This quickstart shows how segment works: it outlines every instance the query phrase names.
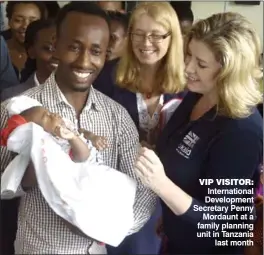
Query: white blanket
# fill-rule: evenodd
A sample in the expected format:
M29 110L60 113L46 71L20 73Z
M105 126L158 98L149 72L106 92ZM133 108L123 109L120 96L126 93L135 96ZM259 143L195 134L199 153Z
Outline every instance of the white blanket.
M8 166L2 176L1 181L1 198L8 199L20 194L16 194L27 166L31 158L35 168L38 184L44 198L55 213L77 227L88 236L97 240L113 246L118 246L123 240L133 225L133 207L136 190L136 185L135 181L126 175L118 171L104 165L92 164L88 161L83 163L74 163L54 140L52 136L44 131L40 126L32 123L28 123L18 127L10 134L7 145L8 149L19 154Z

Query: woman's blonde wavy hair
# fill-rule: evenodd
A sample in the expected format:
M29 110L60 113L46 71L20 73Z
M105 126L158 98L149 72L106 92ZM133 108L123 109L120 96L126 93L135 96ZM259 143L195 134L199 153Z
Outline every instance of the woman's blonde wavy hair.
M261 51L261 44L258 36L251 23L244 17L237 13L228 12L213 15L206 19L198 21L192 28L186 37L184 49L186 54L189 42L193 38L203 42L211 49L215 56L216 60L220 62L222 66L221 70L217 77L217 86L219 103L218 108L219 114L234 118L238 118L247 116L251 114L252 108L262 101L262 95L259 88L259 83L262 78L262 73L259 61Z
M153 87L153 92L162 93L175 93L183 90L185 83L184 66L183 42L179 22L177 16L170 4L166 2L140 2L133 11L131 15L128 31L129 35L127 40L127 44L124 51L123 55L120 60L117 70L116 77L117 84L121 87L128 89L134 92L138 91L143 92L143 88L140 88L140 67L141 65L134 54L132 48L132 44L130 34L136 19L142 14L146 14L162 25L164 28L171 32L171 39L167 54L164 56L155 78L160 81L154 89Z

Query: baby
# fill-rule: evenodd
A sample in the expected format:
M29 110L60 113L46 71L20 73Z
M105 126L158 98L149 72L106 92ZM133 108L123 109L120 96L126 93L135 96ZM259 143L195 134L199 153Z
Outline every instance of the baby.
M90 154L90 149L85 141L75 132L68 127L62 117L55 113L50 112L42 106L36 106L28 109L20 113L20 116L24 118L28 122L32 122L39 125L48 133L54 136L62 139L67 140L70 146L70 154L72 159L76 162L81 162L85 161L89 158ZM92 144L96 149L101 150L105 149L107 147L107 143L106 138L96 135L88 131L82 130L85 139L90 140Z
M106 139L85 130L77 130L74 124L58 115L50 112L36 100L25 96L19 96L10 100L6 107L10 117L5 128L1 132L1 146L7 146L8 150L18 154L8 166L1 177L1 197L5 195L6 199L22 195L18 189L30 159L34 167L40 191L50 208L76 233L76 231L90 237L94 240L100 240L101 244L107 243L112 246L117 246L126 236L133 225L134 219L133 207L137 188L136 181L125 174L106 165L100 160L97 149L101 150L107 147ZM115 235L111 234L114 227ZM109 208L105 213L104 208Z
M56 142L69 154L74 162L83 162L87 160L90 156L91 148L86 142L86 140L90 141L94 147L98 150L104 150L107 146L107 142L105 137L95 135L93 133L83 129L78 130L83 134L84 138L76 131L74 131L73 124L68 121L64 120L62 117L55 113L51 113L46 109L37 101L33 99L29 98L25 96L20 96L11 99L7 107L11 117L7 122L7 126L1 132L1 145L5 146L9 135L14 129L20 125L32 122L40 126L48 133L52 135L56 138ZM22 106L22 109L18 108Z

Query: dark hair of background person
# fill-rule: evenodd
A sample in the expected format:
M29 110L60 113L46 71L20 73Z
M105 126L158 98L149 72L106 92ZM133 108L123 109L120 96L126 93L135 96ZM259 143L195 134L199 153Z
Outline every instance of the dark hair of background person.
M46 6L44 2L40 1L8 1L7 5L6 6L6 16L8 19L9 20L11 19L15 6L15 5L23 3L26 4L35 4L38 8L39 9L41 14L41 18L43 19L45 18ZM1 31L1 34L5 40L5 41L9 40L12 36L12 34L11 29L8 29L4 31Z
M123 13L116 11L107 11L108 16L109 14L110 22L113 21L117 22L123 25L125 33L127 33L129 22L130 15L127 13Z
M170 1L171 6L175 9L173 10L186 9L191 9L191 6L192 2L190 1Z
M57 16L60 10L60 7L57 1L45 1L47 2L43 2L45 3L48 15L48 17L46 18L51 19L56 19Z
M104 10L100 8L100 6L93 2L89 2L85 1L86 2L75 1L73 1L69 3L62 7L58 14L56 22L57 30L57 36L61 35L60 34L60 29L61 25L68 14L68 13L73 12L84 13L82 14L92 15L100 17L105 20L109 27L110 29L110 20L108 15Z
M192 24L194 20L194 16L192 10L189 8L181 8L183 9L178 9L174 11L177 13L178 18L180 22L183 21L190 21Z
M126 11L127 7L126 9L127 5L127 1L120 1L122 6L122 9Z
M8 1L6 7L6 16L8 19L9 20L11 19L15 6L15 5L20 4L33 4L37 6L41 14L41 17L42 19L45 18L46 5L45 4L43 1Z
M25 36L25 41L24 43L26 51L28 52L29 48L33 46L37 38L37 35L40 30L49 28L56 25L53 19L48 19L46 20L38 20L31 23L29 25L27 28ZM36 70L36 60L32 59L28 56L24 69L21 72L21 78L20 82L25 82Z

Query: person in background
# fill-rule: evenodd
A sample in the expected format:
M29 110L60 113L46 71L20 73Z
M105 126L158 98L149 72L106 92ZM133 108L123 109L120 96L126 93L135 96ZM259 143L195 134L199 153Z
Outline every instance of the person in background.
M19 82L13 67L9 54L7 46L3 37L1 35L0 38L0 43L1 51L0 59L1 57L0 72L0 92L2 93L3 90L10 87L17 85ZM2 98L1 96L1 100L2 102Z
M1 0L0 5L0 30L1 32L5 30L5 24L3 10L3 3Z
M239 199L231 205L241 209L247 206L253 207L254 192L247 194L240 192L236 194L224 192L228 190L254 190L259 180L259 167L263 160L263 126L262 119L255 106L262 100L258 82L263 77L258 59L261 52L261 42L256 32L249 21L238 13L227 12L214 15L195 24L185 38L185 70L187 81L187 87L189 91L163 130L156 147L156 152L143 147L139 153L135 168L136 173L146 186L152 189L162 200L164 239L164 254L243 254L243 245L236 246L232 245L220 246L216 244L216 239L222 241L227 239L221 229L223 224L232 224L251 223L255 216L254 212L232 211L229 199ZM211 230L206 229L212 237L206 238L199 238L204 230L197 225L219 223L219 236L214 238ZM249 179L251 185L247 183L217 183L216 179L235 179L242 180ZM228 210L219 212L198 210L204 207L225 206ZM202 185L201 179L210 179L214 181L210 186L210 190L217 189L217 193L208 195L208 186ZM238 218L230 220L217 218L222 214L230 217L236 213ZM227 235L231 235L238 230L231 229L226 229ZM238 231L242 235L247 234L249 229L245 228ZM216 199L212 201L204 200L207 195ZM226 202L217 202L218 198L226 197ZM246 240L232 237L228 240ZM247 219L240 218L246 213ZM205 212L208 218L203 217Z
M122 13L126 12L125 3L124 1L97 1L97 3L103 10L108 11L113 11L124 12Z
M58 114L74 123L77 130L82 129L92 132L97 135L106 137L109 147L102 152L102 158L105 164L126 174L137 181L137 189L134 206L134 222L133 226L128 234L132 234L138 231L148 220L156 205L156 197L153 192L143 186L135 175L133 169L139 143L137 130L130 116L123 107L98 91L91 85L103 67L110 38L109 17L96 3L80 1L67 3L60 11L57 20L57 26L56 53L59 58L59 64L57 70L46 80L44 85L35 87L22 94L37 100L50 111ZM29 167L24 175L21 185L26 192L21 199L18 217L18 227L15 244L15 254L105 254L105 245L99 245L73 226L69 227L55 214L44 200L34 179L34 169ZM4 147L0 147L1 171L4 171L11 159L11 155ZM6 122L8 118L6 107L8 101L1 104L1 122L0 129L6 126Z
M192 10L189 8L185 8L187 9L182 9L176 10L177 15L180 22L181 30L184 37L187 33L188 33L192 26L194 21L194 16Z
M17 226L17 209L19 200L17 198L12 200L1 200L1 204L0 209L1 210L0 217L0 254L13 254L14 252L13 244L15 237ZM2 95L2 91L7 88L17 85L19 82L15 72L9 55L7 46L4 38L0 35L0 59L1 57L0 64L0 95L1 103L3 100Z
M0 254L14 254L14 250L13 243L14 243L17 226L17 210L19 199L14 199L12 200L1 200L1 204L0 209L1 210L0 217ZM2 96L2 91L7 88L14 86L19 83L19 82L10 59L7 46L3 37L0 35L0 56L1 60L0 65L0 94L1 102L3 101ZM1 113L2 116L2 110Z
M107 60L113 60L121 57L122 55L125 44L127 37L127 32L129 19L129 15L128 14L115 11L109 11L107 12L110 18L110 29L111 37L110 44L107 57Z
M179 93L185 88L183 44L180 27L176 14L170 4L166 2L145 2L138 4L131 14L128 33L127 45L117 66L116 75L116 84L111 86L114 90L112 98L126 108L137 127L139 131L140 142L154 147L159 121L161 108L171 99L180 97ZM139 232L127 237L118 248L111 247L107 247L108 254L158 254L160 247L160 240L155 231L155 227L158 219L161 215L161 209L159 204L154 213L148 222ZM109 80L105 83L105 87L110 86Z
M8 1L6 8L6 13L11 31L12 36L7 41L10 56L13 64L17 71L19 79L20 77L20 73L23 68L27 59L27 54L24 45L25 35L27 27L30 23L34 21L45 17L45 6L43 2L39 1Z
M21 73L22 78L21 80L23 83L13 87L6 89L2 91L2 100L15 96L29 89L44 83L53 71L57 68L58 64L58 60L54 56L55 47L56 31L56 26L53 20L38 20L33 22L28 26L25 37L25 48L27 52L28 56L26 64L24 68Z
M45 1L46 11L47 12L46 17L48 19L56 19L57 16L60 9L60 7L57 1Z
M183 35L186 35L191 28L193 24L194 20L194 16L192 10L191 11L191 6L185 5L185 3L180 3L177 1L171 1L171 5L175 11L177 15L180 22L181 30Z

